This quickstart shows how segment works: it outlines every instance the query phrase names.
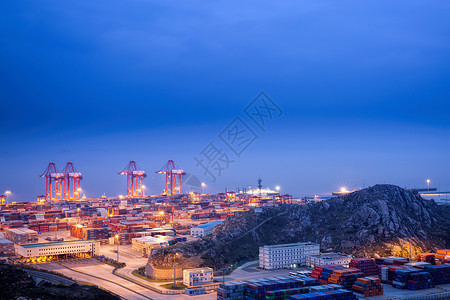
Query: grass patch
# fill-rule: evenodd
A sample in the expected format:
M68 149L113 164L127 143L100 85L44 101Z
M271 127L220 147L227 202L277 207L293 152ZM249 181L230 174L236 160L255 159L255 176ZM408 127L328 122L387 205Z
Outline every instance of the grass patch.
M173 286L173 283L166 283L168 284L159 285L162 287L168 289L177 290L181 290L186 288L187 286L182 283L176 283L175 289Z

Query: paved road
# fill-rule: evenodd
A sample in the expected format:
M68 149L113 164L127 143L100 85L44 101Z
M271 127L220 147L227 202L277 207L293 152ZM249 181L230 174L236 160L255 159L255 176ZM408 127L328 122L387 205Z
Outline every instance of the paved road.
M116 281L111 280L107 278L102 278L101 274L84 274L77 270L73 270L64 266L60 265L56 263L48 263L39 265L40 268L60 273L70 277L76 280L89 283L95 285L100 286L105 289L110 291L124 298L132 300L144 300L153 299L151 296L141 292L139 288L135 289L127 284L128 282L124 284L120 280ZM96 273L95 270L99 267L92 265L89 267L93 269L92 273Z
M63 277L52 274L47 273L29 269L22 269L32 276L44 279L55 283L69 286L76 283L76 282Z
M53 263L39 264L38 267L43 269L58 272L77 280L90 283L104 288L127 299L133 300L150 299L158 300L181 299L185 300L190 299L209 300L216 299L216 293L197 296L177 295L163 295L112 274L113 268L110 266L97 261L93 259L85 259L75 263L71 261L62 262L61 264Z

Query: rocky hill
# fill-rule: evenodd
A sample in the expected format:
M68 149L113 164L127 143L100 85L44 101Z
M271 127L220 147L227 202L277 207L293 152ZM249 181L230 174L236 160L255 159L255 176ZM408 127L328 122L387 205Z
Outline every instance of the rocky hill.
M405 190L395 185L377 185L346 195L318 203L303 205L286 205L264 208L259 214L253 210L237 214L226 219L221 225L217 226L214 234L198 241L181 244L172 247L161 249L150 258L148 262L157 267L168 267L172 265L172 256L167 255L175 251L181 254L176 262L186 267L209 266L217 269L224 268L243 260L257 257L259 246L264 245L308 241L320 243L322 251L333 251L362 256L408 255L410 247L413 257L417 252L432 251L438 248L450 247L450 208L443 206L439 206L433 201L423 199L417 192Z

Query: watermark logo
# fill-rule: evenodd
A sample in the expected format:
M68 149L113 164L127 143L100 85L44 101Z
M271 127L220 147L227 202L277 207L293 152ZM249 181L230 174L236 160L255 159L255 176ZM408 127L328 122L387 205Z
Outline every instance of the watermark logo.
M282 109L264 92L260 92L256 98L246 107L244 111L246 114L261 130L266 131L266 127L267 123L275 119L280 118L283 114Z
M258 137L258 135L239 117L237 117L219 134L219 138L239 157Z

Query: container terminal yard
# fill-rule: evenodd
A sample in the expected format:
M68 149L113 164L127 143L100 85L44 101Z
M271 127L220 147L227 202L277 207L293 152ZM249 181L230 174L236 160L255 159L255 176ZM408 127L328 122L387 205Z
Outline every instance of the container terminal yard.
M357 258L340 253L322 253L319 244L307 243L265 246L260 248L259 261L248 262L226 275L210 268L184 269L183 274L169 273L161 280L139 270L147 270L147 260L156 249L196 240L213 233L214 227L233 214L263 206L271 206L283 204L302 204L325 200L320 197L296 200L290 195L283 195L269 189L263 189L260 178L255 190L209 194L196 192L182 193L182 178L186 173L170 159L157 173L165 176L165 189L162 195L144 195L144 180L147 175L133 160L118 174L126 176L126 196L114 197L86 198L80 197L82 174L76 170L72 162L68 162L60 174L54 163L50 163L40 176L45 179L45 195L38 196L36 202L7 202L7 194L2 197L0 216L1 223L0 252L3 262L61 274L79 282L91 282L126 299L168 299L172 298L231 299L350 299L362 298L381 299L388 297L396 299L422 297L429 299L450 297L450 250L442 249L434 253L423 253L412 259L399 257L375 258ZM171 289L170 280L184 284L185 289ZM334 196L340 196L355 192L343 188Z

